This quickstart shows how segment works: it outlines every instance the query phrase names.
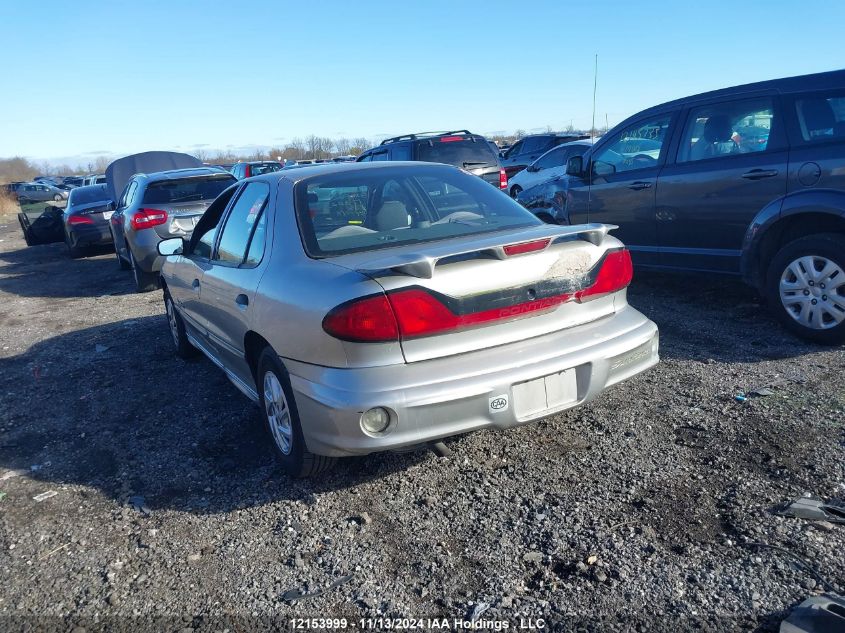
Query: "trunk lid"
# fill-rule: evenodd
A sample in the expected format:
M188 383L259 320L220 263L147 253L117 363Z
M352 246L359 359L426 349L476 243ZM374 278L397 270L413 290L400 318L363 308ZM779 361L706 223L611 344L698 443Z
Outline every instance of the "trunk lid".
M566 297L590 284L605 253L622 245L606 233L613 227L602 225L560 226L542 225L419 245L409 244L388 251L353 253L332 258L331 262L367 275L379 283L387 293L410 289L419 289L434 295L455 314L466 316L473 324L460 329L419 337L403 337L400 341L406 362L415 362L478 350L536 337L605 317L614 311L614 294L584 303L567 301ZM504 247L532 244L535 249L521 254L508 254Z
M150 205L150 207L166 211L169 216L166 223L153 227L157 234L162 238L179 237L186 237L191 235L195 226L213 200L203 200L183 203L163 204Z

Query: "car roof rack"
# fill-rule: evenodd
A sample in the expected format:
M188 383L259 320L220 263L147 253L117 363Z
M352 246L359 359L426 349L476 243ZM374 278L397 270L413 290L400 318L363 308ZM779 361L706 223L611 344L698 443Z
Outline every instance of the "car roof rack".
M473 135L469 130L463 129L462 130L444 131L424 132L402 135L386 139L379 144L383 145L404 140L414 140L422 138L430 138L439 136L463 134L468 135Z

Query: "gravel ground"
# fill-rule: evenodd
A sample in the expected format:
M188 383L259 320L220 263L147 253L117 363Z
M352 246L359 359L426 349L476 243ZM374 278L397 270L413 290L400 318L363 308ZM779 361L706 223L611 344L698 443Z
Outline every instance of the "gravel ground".
M346 616L358 628L388 628L382 617L477 619L476 629L506 619L512 629L544 617L546 628L596 630L775 630L786 613L809 594L823 592L823 583L784 552L752 544L779 546L804 559L839 592L845 591L845 526L778 517L776 508L803 493L845 499L845 352L804 344L780 330L745 287L730 280L639 274L629 298L661 327L661 365L608 391L600 401L508 433L480 432L448 441L454 455L445 459L424 451L343 460L334 472L313 480L289 481L276 464L257 411L207 359L180 361L172 352L159 292L137 296L110 252L72 262L61 244L26 248L13 217L2 219L0 231L0 625L7 630L27 627L154 630L287 630L292 617ZM764 386L773 393L738 403L733 396ZM324 594L289 603L284 592L322 590Z

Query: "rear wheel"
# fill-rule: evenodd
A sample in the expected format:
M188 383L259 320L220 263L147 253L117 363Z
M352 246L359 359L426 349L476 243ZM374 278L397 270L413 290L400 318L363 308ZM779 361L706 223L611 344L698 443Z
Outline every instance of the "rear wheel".
M265 347L258 359L256 375L256 384L259 394L261 408L266 427L276 446L277 454L286 472L293 477L308 477L329 469L336 462L335 458L317 455L308 452L302 433L298 411L292 393L289 376L271 347Z
M57 194L55 196L54 194L53 200L57 202L61 201L63 198L61 195Z
M522 188L518 185L514 185L510 190L510 196L515 199L522 191Z
M133 278L137 292L141 293L155 290L158 286L158 276L154 273L143 271L132 253L131 249L127 248L129 254L131 267L133 274Z
M766 283L766 299L772 309L786 327L800 337L823 344L837 344L845 342L845 236L833 234L819 234L805 237L786 244L775 256L770 263Z
M73 259L77 259L81 257L85 254L85 250L73 244L71 237L66 231L64 235L64 240L68 250L69 256Z
M176 309L172 299L167 289L164 289L164 296L165 307L168 323L176 354L181 358L187 359L196 355L198 350L189 342L186 331L184 321Z

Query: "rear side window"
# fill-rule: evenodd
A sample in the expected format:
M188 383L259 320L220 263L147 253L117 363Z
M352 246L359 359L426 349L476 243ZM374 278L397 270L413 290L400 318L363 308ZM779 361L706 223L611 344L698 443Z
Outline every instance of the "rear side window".
M529 137L524 140L521 153L528 154L538 152L546 148L549 141L549 137L542 136L544 137Z
M417 159L421 161L443 163L462 168L474 168L488 166L494 166L498 164L498 159L485 139L481 138L476 138L460 136L452 136L432 139L418 143L417 154Z
M308 254L316 257L382 249L409 243L422 243L461 236L486 233L521 226L541 224L535 216L481 179L449 167L437 166L421 166L413 168L372 169L315 176L296 184L295 203L300 230Z
M274 172L279 171L282 167L280 163L274 162L269 162L265 163L253 164L251 167L251 176L255 176Z
M678 162L688 162L764 151L768 148L774 117L772 98L761 98L717 103L693 109L688 116L678 155Z
M799 96L795 102L795 108L803 141L807 143L820 143L833 140L845 140L845 92L840 90L835 93L819 93Z
M210 177L196 177L161 181L149 183L143 197L143 204L167 204L203 200L213 200L226 188L234 182L233 177L221 174Z
M249 253L253 259L252 264L257 264L263 252L264 226L259 221L269 195L269 186L262 182L253 182L246 185L235 202L227 218L221 234L214 260L230 265L237 266L244 262L248 254L248 249L251 240L256 232L256 228L261 224L262 228L259 238L262 242L260 246L261 252Z

